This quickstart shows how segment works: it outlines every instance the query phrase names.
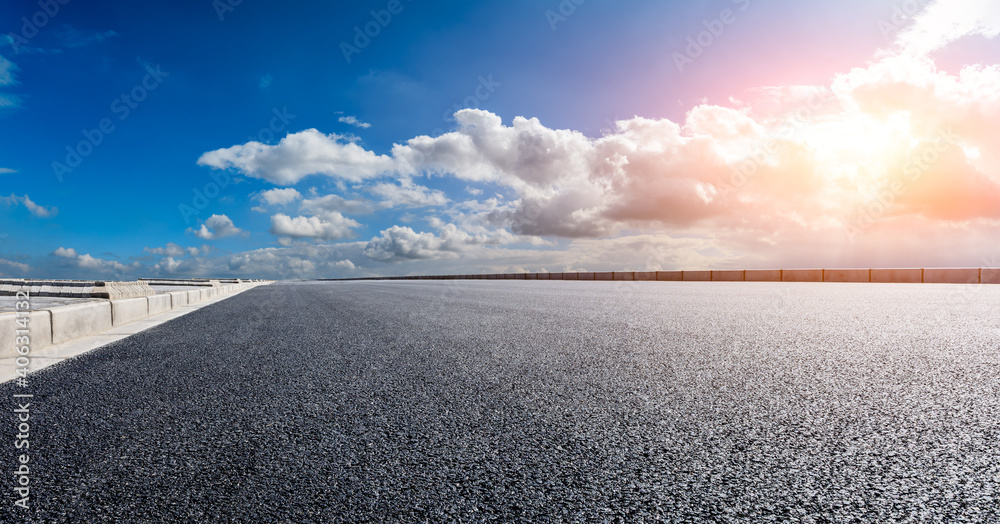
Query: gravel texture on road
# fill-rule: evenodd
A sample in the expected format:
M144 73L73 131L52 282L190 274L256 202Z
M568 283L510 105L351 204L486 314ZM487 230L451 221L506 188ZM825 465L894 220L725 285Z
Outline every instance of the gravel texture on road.
M433 281L278 283L254 289L30 376L28 387L3 384L1 394L31 393L31 511L13 508L13 477L7 474L7 518L51 522L429 522L462 521L581 522L1000 522L1000 318L1000 286L755 283ZM8 472L14 470L16 419L9 411L2 433Z

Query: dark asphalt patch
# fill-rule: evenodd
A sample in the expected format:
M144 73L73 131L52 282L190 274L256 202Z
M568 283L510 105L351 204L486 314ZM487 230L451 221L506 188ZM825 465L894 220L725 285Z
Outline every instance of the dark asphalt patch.
M780 522L1000 522L999 323L995 311L1000 288L927 285L513 282L340 282L274 284L249 291L31 376L32 511L16 510L10 487L4 516L42 522L133 521L246 522L522 521L527 522ZM9 471L14 469L14 415L1 427ZM7 398L21 389L9 383L0 388Z

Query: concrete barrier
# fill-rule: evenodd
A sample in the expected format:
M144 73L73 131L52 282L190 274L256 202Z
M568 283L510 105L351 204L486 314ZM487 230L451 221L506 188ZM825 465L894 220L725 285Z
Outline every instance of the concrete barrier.
M176 291L168 293L171 301L171 309L177 309L184 306L188 305L188 298L189 296L187 292Z
M683 281L711 281L711 271L692 271L684 270L682 275Z
M112 314L112 322L113 326L117 326L135 321L149 316L149 303L146 297L136 298L111 300Z
M34 350L103 332L113 327L122 325L186 305L192 291L182 291L132 298L97 300L32 311L27 315L30 341L29 347ZM14 344L18 329L24 329L16 324L18 317L15 312L0 313L0 357L9 358L20 356L16 352ZM257 282L230 288L234 292L255 287ZM199 297L208 294L205 290L193 290ZM217 297L223 295L224 288L220 287L216 292Z
M109 329L113 327L111 301L104 300L66 306L50 309L52 330L52 344L57 344Z
M781 270L781 281L786 282L823 282L823 269L793 269L791 270Z
M826 269L822 271L824 272L823 281L828 282L870 282L870 269Z
M980 275L980 282L984 284L1000 284L1000 268L981 268Z
M925 268L923 282L928 283L979 283L980 279L980 268Z
M741 270L713 270L711 273L711 281L745 281L745 271Z
M781 281L781 270L744 270L744 281L763 282L777 282Z
M0 313L0 358L15 358L21 356L15 349L24 345L15 345L16 337L21 336L16 331L25 329L29 331L28 335L29 359L32 352L52 344L51 318L49 311L30 311L26 316L19 316L14 312ZM27 318L27 327L22 327L16 323L19 318Z
M617 271L613 273L613 280L618 281L632 281L636 280L635 276L635 272L629 271Z
M609 281L614 280L614 272L596 272L591 274L593 275L593 280L604 281ZM583 280L583 278L580 279Z
M683 271L656 271L656 281L683 281Z
M871 269L870 273L871 277L871 282L876 283L921 283L923 280L923 270L919 268L895 268L891 269Z
M635 271L634 274L634 280L639 281L657 281L657 272L653 271Z
M172 305L171 296L166 294L159 294L146 297L148 304L148 309L149 315L153 315L168 311L172 309Z
M187 294L187 300L188 304L193 304L199 302L201 299L201 295L199 290L190 290L186 292Z

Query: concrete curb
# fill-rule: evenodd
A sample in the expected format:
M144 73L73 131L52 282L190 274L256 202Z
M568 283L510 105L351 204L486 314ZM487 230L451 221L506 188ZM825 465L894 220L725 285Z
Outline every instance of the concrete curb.
M113 299L96 299L91 301L31 311L27 317L31 352L99 333L157 315L182 308L215 298L233 295L260 285L267 285L272 281L256 281L195 290L172 292L135 298ZM17 329L21 329L16 323L18 316L15 312L0 313L0 358L17 357L14 344Z

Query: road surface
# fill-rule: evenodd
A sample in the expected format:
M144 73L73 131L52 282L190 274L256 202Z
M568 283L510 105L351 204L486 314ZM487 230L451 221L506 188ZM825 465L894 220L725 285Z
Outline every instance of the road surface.
M13 477L7 474L7 517L48 522L137 521L439 522L443 521L776 522L998 521L1000 517L1000 286L755 283L433 281L282 283L260 287L30 376L27 388L5 383L0 394L31 392L31 510L13 507ZM8 471L14 469L16 421L12 412L2 430Z

